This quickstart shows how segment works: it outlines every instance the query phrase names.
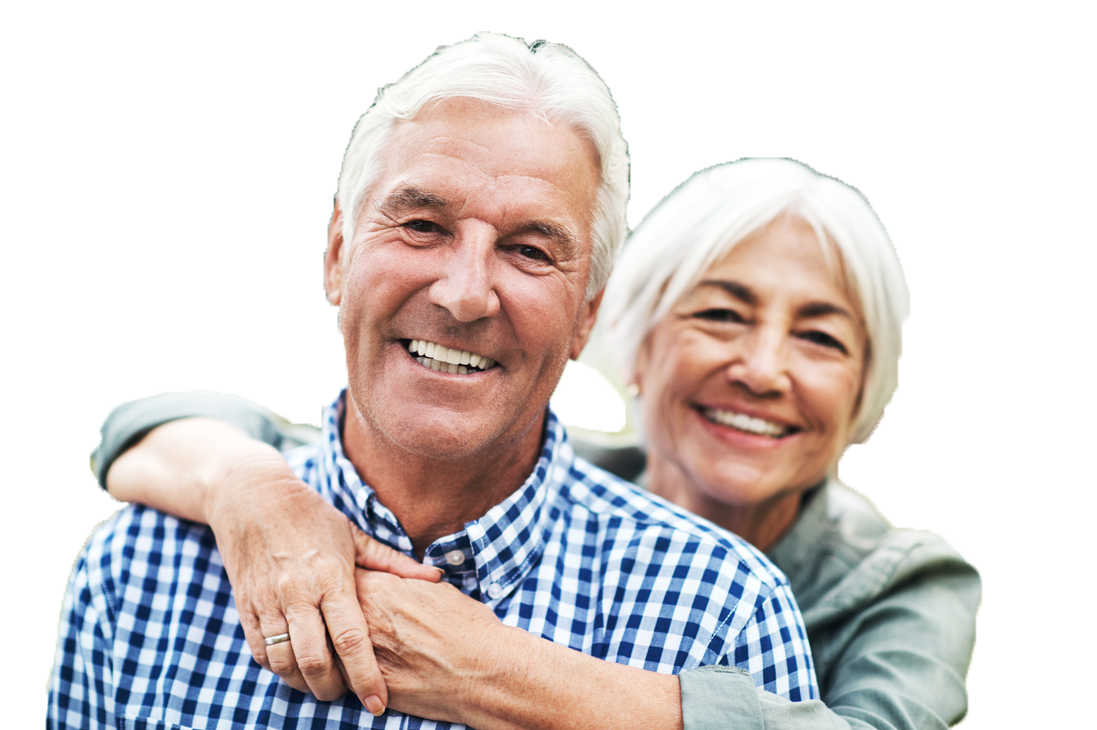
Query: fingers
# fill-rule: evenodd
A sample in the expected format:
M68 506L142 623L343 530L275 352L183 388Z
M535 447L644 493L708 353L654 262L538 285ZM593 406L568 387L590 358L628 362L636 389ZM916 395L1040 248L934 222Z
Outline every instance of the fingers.
M291 641L267 647L267 654L272 670L287 680L292 686L297 687L290 679L291 675L301 676L307 686L306 690L322 701L331 701L343 695L346 689L339 672L333 661L326 629L320 612L316 606L301 602L295 602L287 605L285 618Z
M241 622L249 648L256 662L261 666L269 670L270 668L266 652L266 647L259 619L249 607L242 606L239 595L236 600Z
M443 573L442 569L423 565L412 558L388 547L369 537L352 525L351 527L356 549L356 562L358 566L371 570L390 573L404 578L417 579L437 582Z
M388 694L385 681L377 665L365 618L355 593L341 592L326 599L322 606L328 632L348 685L367 709L374 715L382 715L388 703Z
M259 628L259 637L258 642L262 647L261 651L265 656L265 661L259 661L265 667L276 674L292 687L303 692L309 692L309 687L298 667L293 651L295 636L291 633L290 640L269 646L264 643L266 638L289 632L289 624L281 614L265 611L256 618ZM257 655L257 648L249 635L249 645L252 649L253 656Z

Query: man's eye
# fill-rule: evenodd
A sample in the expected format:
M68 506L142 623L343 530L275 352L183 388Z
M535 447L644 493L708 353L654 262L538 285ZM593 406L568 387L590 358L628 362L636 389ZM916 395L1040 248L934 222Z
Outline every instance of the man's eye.
M549 258L547 254L538 247L524 245L517 248L517 252L522 256L529 259L539 261L549 261Z
M404 224L404 227L408 228L413 231L421 233L433 233L442 230L435 223L425 220L415 219Z
M834 337L824 332L812 330L800 333L798 336L802 339L812 343L831 348L847 354L847 351L844 345Z
M693 316L696 318L714 322L742 323L745 321L738 312L732 309L718 308L697 311Z

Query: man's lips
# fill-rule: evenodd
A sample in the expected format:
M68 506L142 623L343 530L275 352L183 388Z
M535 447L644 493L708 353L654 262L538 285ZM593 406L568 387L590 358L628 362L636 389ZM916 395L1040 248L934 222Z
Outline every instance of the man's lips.
M763 436L776 439L780 439L798 432L798 428L731 410L712 407L697 406L696 410L707 421L753 435Z
M406 340L408 352L423 366L439 372L447 372L455 374L466 374L484 371L496 365L495 361L490 358L468 351L451 348L435 343L423 340Z

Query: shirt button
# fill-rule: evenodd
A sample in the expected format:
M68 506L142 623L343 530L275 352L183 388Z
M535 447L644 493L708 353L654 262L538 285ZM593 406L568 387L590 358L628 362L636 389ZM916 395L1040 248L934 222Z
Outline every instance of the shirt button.
M465 560L465 556L463 552L459 550L454 550L445 554L445 558L450 565L454 566L458 566L463 564Z
M503 589L498 583L494 583L489 586L488 590L488 594L491 599L498 599L503 593Z

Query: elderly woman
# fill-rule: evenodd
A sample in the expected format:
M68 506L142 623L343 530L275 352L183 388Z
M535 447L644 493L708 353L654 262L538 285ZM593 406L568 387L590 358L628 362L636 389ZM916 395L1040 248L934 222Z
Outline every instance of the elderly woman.
M804 616L823 698L795 704L753 686L750 676L726 667L706 667L670 677L601 662L502 625L484 606L443 586L359 570L357 590L393 706L427 717L484 727L903 728L947 727L966 712L965 676L972 651L980 586L976 571L942 540L931 534L894 528L863 498L833 476L844 448L869 436L895 388L907 294L901 268L882 225L858 191L791 160L759 159L720 165L698 173L668 196L631 236L604 296L605 339L641 409L647 469L624 476L752 542L787 574ZM342 663L330 657L320 616L334 637L346 619L353 565L398 569L399 557L381 551L300 484L271 448L252 441L226 420L276 447L292 445L296 436L256 408L221 397L165 396L120 407L105 424L99 477L114 495L211 523L223 551L253 654L298 688L331 697L343 691L343 665L373 661L365 650L336 643ZM257 616L270 616L293 634L293 650L266 651ZM619 453L602 452L606 462L629 464ZM117 454L153 428L135 447Z

